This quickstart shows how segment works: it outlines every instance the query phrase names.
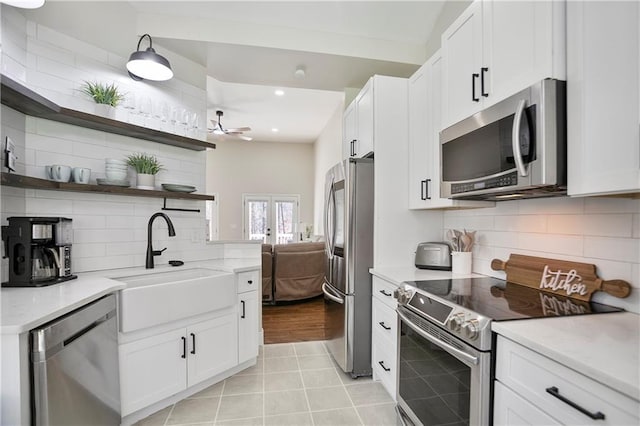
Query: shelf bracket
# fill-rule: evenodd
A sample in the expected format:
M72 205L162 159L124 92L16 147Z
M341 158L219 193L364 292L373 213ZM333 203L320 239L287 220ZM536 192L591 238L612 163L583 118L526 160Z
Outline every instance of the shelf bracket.
M192 212L200 212L200 209L189 209L175 208L171 208L167 207L166 202L167 204L167 198L163 198L164 202L163 201L163 206L161 210L168 211L173 211Z

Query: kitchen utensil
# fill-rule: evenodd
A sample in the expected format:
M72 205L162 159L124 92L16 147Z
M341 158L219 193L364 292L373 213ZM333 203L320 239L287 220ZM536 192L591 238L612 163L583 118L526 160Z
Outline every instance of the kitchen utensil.
M459 243L458 239L455 234L454 230L450 229L447 232L447 237L450 241L451 243L451 247L453 251L460 251L459 247Z
M74 182L82 184L88 184L90 179L91 171L91 169L87 168L74 167L72 172L73 180Z
M172 184L168 184L164 183L166 184L162 184L162 188L168 191L175 192L180 192L189 193L197 191L196 187L187 185Z
M630 284L623 280L604 280L596 276L596 265L583 263L521 255L511 254L508 261L503 261L499 259L493 259L490 266L495 270L504 270L507 274L507 281L518 284L581 300L590 300L593 293L597 291L603 291L615 297L624 298L630 294L631 290Z
M71 170L72 170L70 166L62 165L53 165L49 166L46 166L45 170L48 174L49 179L58 182L69 182L71 175Z

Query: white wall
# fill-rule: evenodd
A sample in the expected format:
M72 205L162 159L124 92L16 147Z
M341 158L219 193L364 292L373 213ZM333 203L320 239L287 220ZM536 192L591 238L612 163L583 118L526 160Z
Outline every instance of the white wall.
M173 104L205 113L206 90L181 81L179 74L167 84L135 82L126 75L124 58L102 48L25 19L17 9L2 5L2 72L48 98L66 107L92 112L93 106L77 89L83 80L114 81L124 90L164 99ZM74 231L73 270L77 272L143 265L146 246L146 227L148 218L162 207L162 200L143 197L113 196L102 194L31 190L3 187L1 220L6 225L6 218L13 215L63 216L72 218ZM205 151L198 152L26 116L3 105L0 138L10 135L18 145L18 173L45 179L44 166L54 163L92 168L92 184L97 177L104 177L104 158L122 158L134 152L145 152L157 155L167 169L157 176L156 184L177 183L195 185L203 194L205 183ZM164 223L155 222L154 247L169 249L156 262L165 262L169 259L193 260L221 257L221 247L207 247L204 240L205 230L204 201L168 200L169 207L200 208L202 213L168 212L175 225L177 236L169 240ZM200 72L203 83L206 75L197 66L192 72ZM134 173L130 171L130 182L135 185Z
M314 182L314 213L313 217L314 231L314 235L324 235L324 222L323 218L324 210L324 194L325 176L327 171L336 164L342 160L342 139L343 123L342 118L344 110L344 105L340 104L327 123L314 145L314 167L315 171Z
M314 183L314 148L312 144L255 142L236 140L216 141L217 149L207 152L207 193L218 193L219 217L219 239L224 240L242 240L242 193L261 194L300 194L299 222L313 223Z
M473 250L473 272L504 278L504 273L491 270L490 263L495 257L506 261L511 253L596 264L598 276L606 280L621 279L628 281L633 287L631 295L625 299L619 299L601 292L595 293L593 300L621 307L640 314L640 200L616 198L562 198L499 202L492 208L444 212L444 229L458 229L477 230L478 245Z
M447 29L457 18L472 2L472 0L456 0L454 1L446 1L439 16L434 24L434 26L426 45L426 57L429 58L441 47L441 35L445 29Z

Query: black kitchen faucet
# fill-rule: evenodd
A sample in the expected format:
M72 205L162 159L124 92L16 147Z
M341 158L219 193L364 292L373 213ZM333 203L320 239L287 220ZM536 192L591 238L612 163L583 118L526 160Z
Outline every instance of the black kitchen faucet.
M154 268L154 256L160 256L165 249L159 250L153 250L152 245L152 225L154 220L158 217L162 217L166 222L168 226L168 234L170 238L176 236L174 227L172 222L169 217L163 213L159 212L152 215L149 220L148 224L148 228L146 257L146 261L145 268L150 269Z

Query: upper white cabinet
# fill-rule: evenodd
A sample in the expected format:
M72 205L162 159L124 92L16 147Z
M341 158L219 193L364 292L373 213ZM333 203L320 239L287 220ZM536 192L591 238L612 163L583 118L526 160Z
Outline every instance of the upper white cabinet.
M486 207L494 204L489 202L467 201L456 201L440 197L440 153L439 132L441 120L441 99L442 57L439 50L421 67L408 79L408 89L409 145L408 149L409 181L409 209L425 209L467 207Z
M567 85L568 193L575 196L626 193L636 193L640 191L640 58L640 6L638 2L580 2L567 3Z
M347 108L343 116L343 159L367 157L374 153L375 139L375 129L378 124L387 118L380 117L377 112L376 104L383 102L398 102L401 98L400 94L395 95L389 88L398 82L390 83L398 78L375 75L371 77L353 101Z
M442 35L443 77L443 111L442 128L447 127L545 78L566 79L565 40L565 3L561 1L511 1L475 0Z

